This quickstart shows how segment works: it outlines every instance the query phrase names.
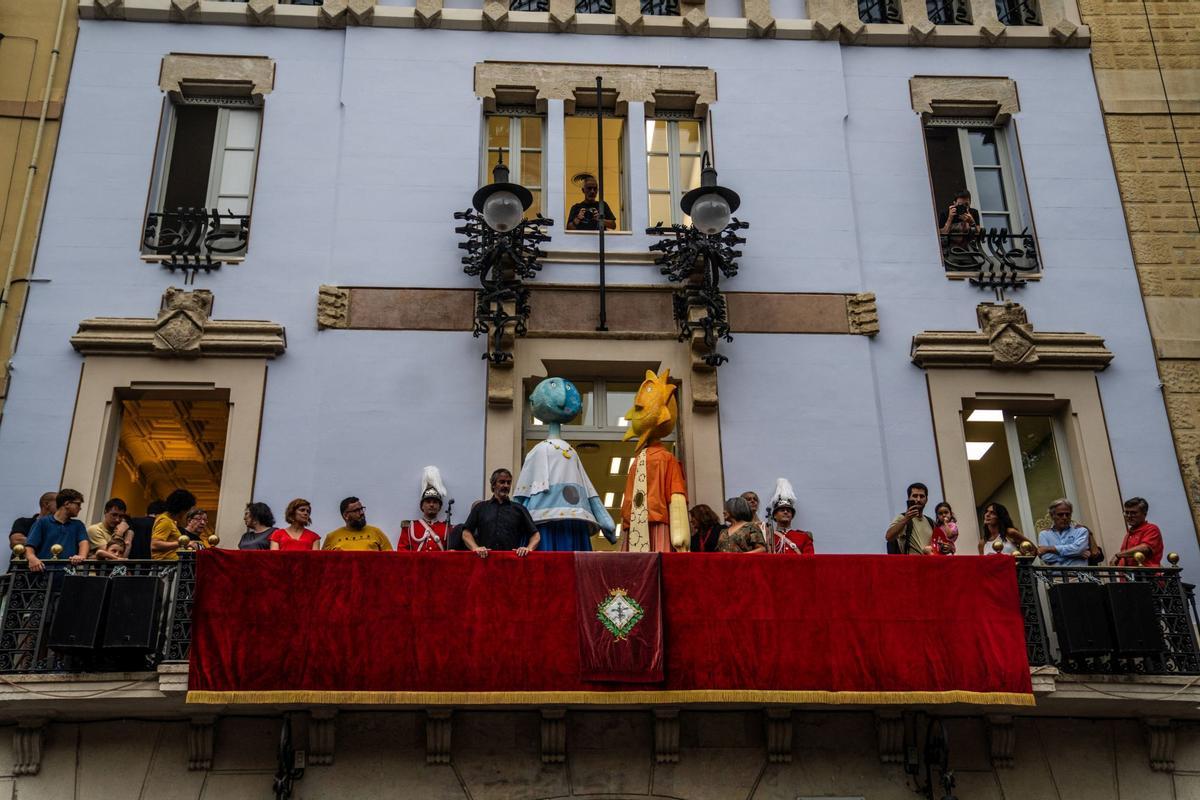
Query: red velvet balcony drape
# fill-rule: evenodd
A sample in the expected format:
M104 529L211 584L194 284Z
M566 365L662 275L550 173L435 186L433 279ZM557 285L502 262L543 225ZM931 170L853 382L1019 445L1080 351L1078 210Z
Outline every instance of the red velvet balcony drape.
M771 556L711 554L664 554L661 561L665 679L658 684L590 682L581 677L577 586L573 554L535 553L524 559L497 552L484 561L468 553L243 552L220 550L199 553L188 698L193 703L266 703L271 702L437 704L691 702L804 703L948 703L1033 704L1013 560L1006 557Z

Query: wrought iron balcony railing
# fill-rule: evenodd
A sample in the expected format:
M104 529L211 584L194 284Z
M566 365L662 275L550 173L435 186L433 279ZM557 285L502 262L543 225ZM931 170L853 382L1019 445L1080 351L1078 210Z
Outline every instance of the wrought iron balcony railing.
M928 19L933 23L939 25L968 25L972 22L968 0L926 0Z
M47 561L47 571L31 572L24 560L14 560L8 573L0 576L0 673L88 672L154 668L163 661L187 662L190 649L192 610L195 587L195 562L193 552L183 552L178 561L138 560L114 561L86 561L77 566ZM154 639L160 646L140 653L114 653L106 650L61 652L50 647L49 641L62 597L62 578L66 575L76 575L99 581L127 577L151 578L160 582L161 607L153 610Z
M165 257L162 265L170 269L210 270L218 267L227 259L243 256L247 249L250 215L239 215L214 209L179 208L174 210L148 213L143 238L143 252Z
M873 24L897 24L903 21L899 0L858 0L859 19L864 23Z
M944 269L949 273L970 273L1011 271L1022 274L1034 274L1040 272L1040 263L1033 235L1026 231L1011 233L1004 229L981 230L977 234L963 233L940 234Z
M1041 25L1040 13L1036 0L996 0L997 17L1000 23L1007 26L1032 26Z
M1019 558L1017 569L1019 594L1024 622L1028 659L1031 666L1055 666L1064 672L1089 674L1200 675L1200 654L1196 633L1197 618L1192 585L1182 583L1179 567L1057 567L1035 566L1032 558ZM1141 592L1148 605L1143 609L1158 629L1141 628L1153 645L1140 652L1125 649L1122 634L1111 625L1109 617L1126 616L1134 609L1118 607L1122 601L1113 599L1111 613L1104 608L1094 609L1086 621L1089 634L1099 634L1090 639L1095 652L1079 655L1063 644L1068 632L1059 630L1052 608L1054 587L1077 587L1082 584L1125 589L1147 587ZM1110 643L1107 648L1101 643L1107 638Z

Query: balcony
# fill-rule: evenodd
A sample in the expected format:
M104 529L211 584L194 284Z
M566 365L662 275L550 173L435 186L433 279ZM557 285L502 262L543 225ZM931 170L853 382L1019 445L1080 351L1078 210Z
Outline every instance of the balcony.
M250 216L221 212L217 209L180 208L169 211L151 212L147 215L142 245L143 252L169 269L194 270L212 270L227 262L244 257L247 248Z
M1003 229L981 230L976 234L953 233L940 235L943 265L947 274L968 276L981 273L1008 272L1026 276L1040 273L1041 267L1034 236L1026 231L1016 234Z

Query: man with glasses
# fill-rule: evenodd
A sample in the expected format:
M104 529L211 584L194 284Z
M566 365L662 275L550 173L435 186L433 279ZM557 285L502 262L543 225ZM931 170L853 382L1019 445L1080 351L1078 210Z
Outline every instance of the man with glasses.
M366 508L358 498L351 496L342 500L338 508L346 525L327 534L322 549L344 551L372 551L377 552L392 551L392 546L389 539L383 531L366 523Z
M1140 497L1134 497L1124 502L1124 517L1127 530L1119 552L1114 555L1111 561L1112 566L1139 567L1135 558L1136 553L1141 552L1144 556L1143 566L1160 568L1164 549L1161 531L1158 526L1147 521L1148 502Z
M1087 528L1072 522L1073 505L1064 497L1051 502L1048 509L1052 520L1052 527L1039 533L1038 540L1039 544L1038 553L1043 563L1050 566L1063 566L1072 567L1088 565L1089 532Z
M47 568L43 558L48 558L52 547L56 544L63 546L58 558L75 566L87 558L90 544L85 526L76 518L80 513L84 498L80 492L65 487L56 496L57 510L52 514L39 518L33 526L25 543L28 567L31 572L40 572Z

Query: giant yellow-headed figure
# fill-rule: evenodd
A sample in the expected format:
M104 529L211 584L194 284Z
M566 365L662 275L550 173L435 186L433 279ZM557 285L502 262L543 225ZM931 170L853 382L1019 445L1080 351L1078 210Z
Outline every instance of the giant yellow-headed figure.
M661 439L672 432L678 417L678 404L675 393L677 387L669 383L669 370L664 370L660 376L649 370L635 397L634 406L625 414L630 426L623 439L637 438L636 455L628 475L622 509L622 522L626 535L622 540L622 549L635 552L668 552L674 549L686 549L691 536L688 520L686 485L679 461L661 445Z

